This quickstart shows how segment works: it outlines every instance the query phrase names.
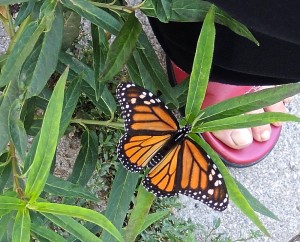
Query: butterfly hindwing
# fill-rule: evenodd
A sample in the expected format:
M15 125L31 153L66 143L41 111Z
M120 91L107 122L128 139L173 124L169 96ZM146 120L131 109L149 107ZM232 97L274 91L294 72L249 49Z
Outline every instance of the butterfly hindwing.
M170 110L163 104L161 100L148 90L144 89L133 84L125 83L120 83L117 88L117 99L121 106L122 116L124 120L125 126L125 131L130 134L146 134L157 135L168 134L173 133L177 131L179 127L178 122Z
M133 172L138 172L147 166L151 168L159 161L161 157L158 152L162 147L164 145L169 141L170 135L154 136L146 135L142 135L132 136L126 133L121 137L118 145L117 150L118 157L122 164L129 170Z
M179 155L180 153L181 145L177 145L170 150L157 165L152 168L147 175L143 182L143 184L147 190L153 193L158 197L170 197L176 195L177 193L175 190L177 168Z
M222 176L217 167L206 153L199 145L189 138L187 137L184 141L182 145L181 153L179 157L178 175L176 187L176 192L189 196L206 204L213 209L221 211L227 208L228 202L228 196L226 187Z

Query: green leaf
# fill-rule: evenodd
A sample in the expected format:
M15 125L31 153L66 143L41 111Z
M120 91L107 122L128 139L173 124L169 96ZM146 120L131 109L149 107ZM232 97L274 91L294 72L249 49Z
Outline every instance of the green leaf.
M12 215L13 214L9 213L7 214L6 214L0 217L0 225L1 223L0 230L0 241L4 241L5 233L8 232L8 228L7 228L9 223L10 223L12 219Z
M197 47L194 59L194 62L190 78L189 88L185 112L187 119L188 123L192 123L196 117L198 113L204 98L210 72L212 62L214 46L215 35L214 16L214 6L212 5L204 21L200 35L198 40Z
M28 2L30 0L0 0L0 5L6 5L20 3L24 2Z
M227 27L235 33L239 35L247 38L259 46L259 43L246 26L234 19L228 14L226 12L219 8L216 8L216 22Z
M209 2L200 0L196 1L184 0L173 0L172 3L171 15L168 20L176 22L203 22L204 19L211 5ZM221 8L216 7L215 12L215 22L219 24L223 25L227 27L237 34L247 38L253 42L258 45L258 42L246 26L240 23L231 17L225 12ZM159 17L151 1L153 0L146 0L144 4L141 7L141 9L146 15L154 17Z
M17 98L11 107L9 115L9 131L10 137L13 143L17 153L22 161L25 159L27 146L27 141L28 139L23 123L20 119L21 105L20 101Z
M62 179L50 174L48 177L44 190L44 191L56 196L67 197L82 198L96 202L100 201L94 196L94 195L89 192L83 187L77 184L74 184L68 181L62 180Z
M77 104L79 97L81 93L81 83L82 79L80 75L79 77L73 79L71 83L65 92L62 113L61 122L60 120L59 137L60 137L64 134L69 124Z
M45 217L66 231L73 235L78 239L81 241L102 241L87 229L81 224L72 218L67 216L57 215L49 213L42 213Z
M138 49L138 53L142 62L143 66L139 67L145 71L146 71L147 75L151 75L150 76L155 87L163 93L165 94L165 98L167 98L163 101L167 104L167 103L171 103L176 107L178 107L178 101L174 97L172 94L172 89L171 85L168 80L168 78L166 74L162 68L156 55L145 33L143 32L142 32L139 38L139 44L140 44L142 48ZM137 62L138 66L140 64ZM144 73L140 73L143 74L144 76Z
M26 242L30 241L30 227L31 221L28 209L26 208L23 209L18 211L17 215L16 216L14 225L13 229L12 238L12 242Z
M152 79L149 73L142 62L142 61L139 54L137 50L136 49L133 53L133 54L127 63L128 73L132 81L140 86L141 86L147 89L155 92L155 90L153 86ZM166 98L165 98L166 100L168 99Z
M90 178L93 174L93 172L95 169L98 158L98 137L94 131L90 130L86 130L83 134L81 140L81 146L82 146L78 155L75 162L72 173L69 178L68 180L73 183L77 183L83 186L86 185Z
M240 191L237 185L232 177L229 173L227 168L224 164L219 157L207 143L197 135L195 134L188 135L203 148L211 158L217 166L222 175L226 185L229 196L230 201L231 201L251 220L266 236L270 236L267 230L262 223L247 200Z
M28 0L27 3L22 4L22 5L19 11L18 12L17 17L16 17L14 25L17 26L19 25L30 15L34 8L36 1L34 0ZM19 0L18 2L20 2Z
M299 93L300 93L300 83L291 83L293 84L288 84L266 89L259 91L242 95L234 98L229 99L206 108L201 111L201 118L199 119L199 123L225 118L227 117L240 115L250 111L269 106L273 104L281 101L288 97L290 97Z
M139 175L132 173L128 171L121 165L120 165L116 174L112 187L107 205L106 211L105 212L105 216L115 225L117 229L121 230L123 224L128 211L129 205L134 194ZM101 236L104 242L116 241L109 234L104 232Z
M149 214L146 218L144 222L144 223L140 229L139 234L140 234L149 227L149 226L158 221L169 214L170 212L170 210L168 209L166 209L164 210Z
M50 241L63 242L67 242L64 238L52 230L47 228L43 226L41 226L35 223L32 223L31 226L31 231L36 234L43 238L44 238Z
M73 10L79 14L80 16L85 18L92 22L94 24L100 27L117 36L120 29L121 29L121 25L116 18L115 18L110 14L102 9L95 6L89 1L83 0L64 0L60 1L65 5L65 7L69 8Z
M168 22L169 18L170 20L171 15L172 1L170 0L152 0L152 3L158 19L162 22Z
M93 68L94 70L95 84L96 82L97 84L100 73L100 68L102 71L103 65L103 64L101 61L102 54L103 54L100 42L100 28L97 26L93 24L91 24L91 34L92 38L93 54Z
M81 27L81 16L76 13L72 11L66 10L66 11L64 14L64 24L63 33L62 46L62 50L66 50L71 47L72 44L76 39L79 36Z
M254 197L252 195L240 182L235 179L235 181L241 193L242 193L249 203L254 210L259 213L275 220L280 221L280 219L271 211L266 207L258 200Z
M111 222L103 215L95 211L80 207L62 204L58 204L43 202L36 202L32 204L28 204L28 208L42 213L46 213L62 215L70 216L89 221L100 226L111 234L119 241L123 241L123 239L120 233L119 232Z
M31 78L30 85L27 87L26 98L36 95L40 93L55 70L57 64L59 53L61 46L63 30L63 18L62 9L59 3L55 9L51 9L51 12L48 11L44 14L51 15L55 14L55 18L53 18L53 22L48 23L48 28L51 27L51 29L45 32L42 41L41 45L41 49L36 63L35 68L31 74Z
M42 126L39 141L31 167L29 172L26 186L25 191L26 196L30 198L30 201L35 201L43 190L45 184L47 179L52 162L55 152L59 134L59 128L61 117L63 103L64 93L64 89L66 81L68 74L68 68L59 79L55 87L44 116L44 120Z
M231 117L226 118L207 122L201 125L193 127L193 132L200 132L200 133L204 132L230 129L245 128L254 127L272 123L279 122L285 122L289 121L300 122L300 118L294 115L289 114L285 113L273 112L266 112L264 113L243 115Z
M6 196L0 196L0 205L1 209L18 210L24 209L26 205L25 201L22 200L14 197Z
M106 62L100 77L103 82L112 78L121 71L121 69L128 60L136 46L136 43L141 32L142 28L141 24L135 16L134 12L129 15L129 16L116 38L112 44L108 52Z
M137 196L134 207L131 213L128 223L127 228L126 226L125 239L127 241L134 241L141 231L145 222L152 204L156 196L146 190L141 184L139 187Z
M8 164L3 167L0 168L0 193L3 193L4 187L5 189L7 182L8 184L9 179L12 174L12 164L10 161Z
M94 73L89 67L70 55L64 53L60 53L60 62L67 66L69 65L70 66L70 70L74 71L77 75L82 75L82 78L84 82L82 84L82 90L91 100L99 110L104 112L107 115L113 115L117 107L115 100L113 96L109 91L105 85L103 92L102 90L101 94L102 93L99 100L98 98L97 100L95 90L96 90ZM61 71L61 66L59 71Z
M39 25L38 22L32 22L26 26L21 36L15 44L4 66L1 71L0 82L0 87L4 86L11 81L17 78L23 64L33 49L38 39L45 29L46 27L45 21L42 21Z
M20 92L16 79L14 79L8 86L4 91L2 95L3 98L1 103L0 110L1 115L0 116L0 132L1 136L0 143L0 153L2 153L7 147L7 146L9 139L9 130L8 126L9 122L8 123L9 111L11 106L14 101L19 98Z

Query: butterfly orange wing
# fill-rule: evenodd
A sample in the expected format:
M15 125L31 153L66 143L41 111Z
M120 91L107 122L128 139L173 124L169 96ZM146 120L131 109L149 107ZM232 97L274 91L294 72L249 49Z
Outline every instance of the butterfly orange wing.
M173 133L176 133L179 127L178 123L171 111L152 93L142 88L130 83L121 83L117 88L117 99L120 104L125 125L125 129L126 133L122 137L119 142L117 149L118 158L126 168L133 172L137 172L147 166L151 168L153 166L160 160L161 155L159 151L167 142Z
M169 197L179 193L186 195L202 202L214 209L221 211L227 208L228 202L228 196L225 184L221 174L215 165L198 144L196 144L193 140L186 138L183 143L175 146L157 165L152 168L143 182L145 187L159 197Z

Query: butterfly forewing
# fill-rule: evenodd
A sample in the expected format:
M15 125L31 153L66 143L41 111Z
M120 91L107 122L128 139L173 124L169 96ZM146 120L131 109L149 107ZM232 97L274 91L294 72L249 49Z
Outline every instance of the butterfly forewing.
M118 158L127 169L133 172L139 172L143 168L147 166L151 168L153 166L157 163L160 158L160 155L158 155L158 152L161 148L169 139L171 135L154 136L144 135L140 135L132 136L124 133L120 140L117 148Z
M175 118L171 111L162 103L160 99L150 92L140 87L136 86L133 84L120 83L117 89L117 98L121 106L123 120L124 118L126 132L130 134L149 134L153 135L158 134L158 135L167 134L173 133L177 131L179 127L178 122Z

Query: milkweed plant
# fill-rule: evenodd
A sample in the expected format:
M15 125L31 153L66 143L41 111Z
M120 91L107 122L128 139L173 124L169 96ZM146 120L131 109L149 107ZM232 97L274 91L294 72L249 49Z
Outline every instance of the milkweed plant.
M221 105L209 107L200 112L199 108L204 97L213 56L215 33L215 23L223 25L258 45L259 43L245 26L230 17L227 13L206 1L194 0L147 0L132 6L121 0L115 0L109 3L105 1L73 0L0 0L0 18L10 41L6 52L0 56L0 136L0 241L30 241L34 239L41 241L133 241L149 226L168 214L168 210L149 212L155 196L139 186L142 174L131 173L118 163L113 181L110 187L106 209L102 212L97 211L87 204L97 203L103 199L87 190L87 184L97 168L102 166L98 158L101 144L99 133L100 126L123 130L123 121L120 115L120 109L116 102L115 91L117 84L123 81L134 83L156 93L163 94L159 97L173 110L185 106L186 116L183 120L192 125L193 138L211 157L222 174L226 184L231 204L237 207L267 236L268 232L258 217L257 212L277 220L275 215L255 199L242 184L232 178L220 159L209 146L196 133L219 129L237 128L255 126L276 121L300 121L299 117L283 113L274 114L268 113L249 116L241 114L273 103L300 92L300 84L290 84L250 94L230 100L224 101ZM203 21L203 26L199 38L191 77L176 87L172 87L139 21L135 16L136 10L163 22L174 21ZM66 179L53 175L56 164L56 151L60 138L75 128L81 130L81 147L70 176ZM92 51L89 56L81 56L73 49L79 38L82 18L91 24L91 41ZM79 116L79 104L83 97L98 114L97 119L90 115ZM78 203L78 198L86 201L85 205ZM29 145L29 135L33 137ZM125 71L125 75L119 75Z

